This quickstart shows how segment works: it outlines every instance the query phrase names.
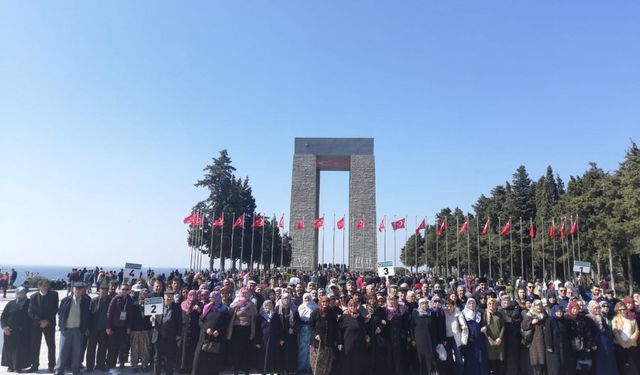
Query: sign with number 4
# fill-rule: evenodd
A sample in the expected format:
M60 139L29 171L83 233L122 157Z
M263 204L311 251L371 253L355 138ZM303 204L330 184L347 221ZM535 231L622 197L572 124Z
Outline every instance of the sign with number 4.
M136 279L140 277L140 273L142 266L142 264L130 263L125 263L125 268L123 278L126 280Z

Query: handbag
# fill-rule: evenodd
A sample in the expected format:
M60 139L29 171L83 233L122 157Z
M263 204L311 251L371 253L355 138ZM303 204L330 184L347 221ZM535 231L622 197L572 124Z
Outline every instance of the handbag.
M206 340L202 343L201 350L201 351L209 353L219 353L220 351L220 342L218 341Z
M579 352L583 350L584 350L584 343L582 337L578 336L571 338L571 346L573 351L575 352Z
M467 345L468 343L469 333L468 329L462 329L467 326L466 325L466 324L461 323L460 318L461 320L462 316L458 316L458 323L461 334L461 345Z

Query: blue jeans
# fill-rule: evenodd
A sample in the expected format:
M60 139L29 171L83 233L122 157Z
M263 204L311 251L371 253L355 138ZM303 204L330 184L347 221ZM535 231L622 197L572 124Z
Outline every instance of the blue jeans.
M446 343L447 357L446 366L450 374L462 375L464 370L464 366L461 353L460 347L458 347L454 338L455 337L446 337Z
M59 350L60 350L56 365L55 373L63 373L66 368L70 368L74 375L80 375L80 367L82 360L82 354L83 350L82 348L83 336L79 328L65 328L60 334ZM70 359L71 363L66 363Z

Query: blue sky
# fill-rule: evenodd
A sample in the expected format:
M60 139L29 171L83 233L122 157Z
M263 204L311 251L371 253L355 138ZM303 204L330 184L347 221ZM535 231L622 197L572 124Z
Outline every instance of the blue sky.
M411 228L416 216L431 218L441 208L459 206L467 212L480 194L507 180L521 163L536 180L550 163L565 180L584 171L593 160L607 170L616 170L632 137L637 141L640 127L640 2L565 1L560 3L524 1L447 2L421 1L390 2L372 1L310 2L279 1L209 2L119 1L105 2L14 2L0 3L0 262L7 264L91 264L118 265L128 261L157 266L179 266L189 264L182 218L207 192L193 187L203 168L222 149L227 148L239 175L249 176L260 212L288 214L294 137L375 137L378 216L408 215ZM347 211L347 173L322 173L321 211L329 218Z

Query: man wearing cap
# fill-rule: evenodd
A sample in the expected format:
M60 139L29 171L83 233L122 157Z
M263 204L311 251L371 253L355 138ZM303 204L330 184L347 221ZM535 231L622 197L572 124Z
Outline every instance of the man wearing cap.
M84 297L85 291L85 286L83 282L78 281L73 284L73 294L62 299L58 312L59 318L60 340L60 351L55 368L55 373L59 375L63 374L65 369L70 367L74 375L81 375L80 366L82 361L83 337L87 331L90 317L90 313L89 309L90 301Z
M29 308L28 312L31 319L31 365L30 372L37 372L39 367L40 348L43 334L46 342L48 353L48 366L49 372L53 372L56 361L55 354L56 350L55 339L55 333L56 317L58 310L58 292L49 292L49 279L43 279L38 282L38 292L33 294L30 298Z

